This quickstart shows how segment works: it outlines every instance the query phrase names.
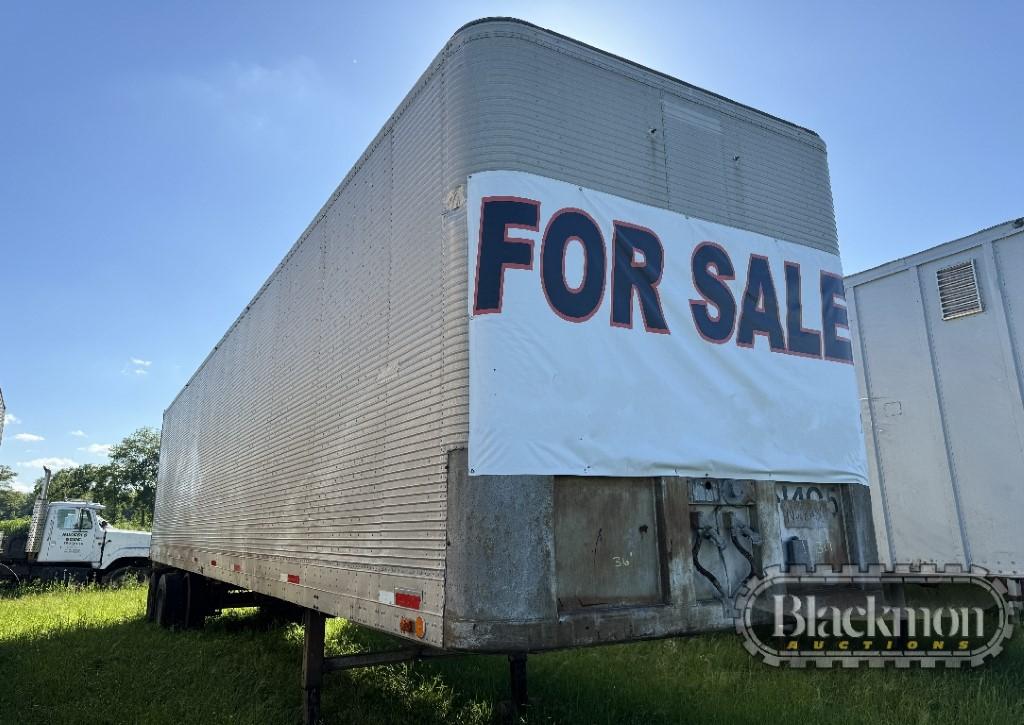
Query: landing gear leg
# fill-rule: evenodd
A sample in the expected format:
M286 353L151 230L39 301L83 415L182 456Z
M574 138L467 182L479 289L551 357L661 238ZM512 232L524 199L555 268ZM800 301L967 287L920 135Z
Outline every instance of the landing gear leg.
M511 707L513 718L518 718L525 713L528 703L527 676L527 653L514 653L509 655Z
M303 614L304 634L302 675L303 701L303 725L317 725L320 720L320 707L325 641L325 614L309 609L305 609Z

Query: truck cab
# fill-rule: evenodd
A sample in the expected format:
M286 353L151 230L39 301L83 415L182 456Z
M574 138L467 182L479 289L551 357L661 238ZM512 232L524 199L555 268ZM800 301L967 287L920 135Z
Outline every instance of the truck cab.
M0 538L0 578L91 581L97 579L104 583L116 585L129 580L144 580L151 569L150 552L151 534L147 532L122 530L111 525L99 514L105 507L101 504L88 501L49 501L46 496L53 472L44 466L44 479L35 503L27 532Z
M104 506L93 502L77 501L59 501L49 503L41 539L36 564L60 564L85 565L106 575L123 568L137 568L148 564L151 534L147 532L129 531L116 528L103 519L100 513Z

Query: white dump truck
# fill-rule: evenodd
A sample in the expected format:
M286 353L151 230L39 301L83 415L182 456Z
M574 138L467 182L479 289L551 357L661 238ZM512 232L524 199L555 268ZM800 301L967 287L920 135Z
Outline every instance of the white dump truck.
M769 564L875 562L875 543L825 144L811 131L547 30L513 19L487 19L457 30L261 289L165 412L154 524L150 614L167 627L200 626L206 615L233 604L293 605L304 611L306 719L314 722L322 671L447 653L496 652L510 654L514 703L524 700L526 652L670 636L733 627L731 600L743 581ZM323 616L338 616L394 635L407 643L399 651L323 660Z
M36 500L28 532L11 535L0 534L0 579L30 580L34 579L51 580L98 581L108 584L116 584L129 580L139 580L148 575L151 533L115 528L101 517L104 505L85 501L47 501L50 472L47 468L43 486Z

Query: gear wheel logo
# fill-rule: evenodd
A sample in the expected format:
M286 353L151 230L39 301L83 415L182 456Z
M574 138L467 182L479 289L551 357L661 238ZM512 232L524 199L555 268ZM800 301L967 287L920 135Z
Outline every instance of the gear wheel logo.
M920 565L891 567L847 565L838 570L830 566L771 568L748 580L735 597L734 623L747 651L770 666L855 668L862 666L907 668L915 664L925 668L979 666L998 655L1013 632L1017 603L1008 600L1006 584L981 567Z

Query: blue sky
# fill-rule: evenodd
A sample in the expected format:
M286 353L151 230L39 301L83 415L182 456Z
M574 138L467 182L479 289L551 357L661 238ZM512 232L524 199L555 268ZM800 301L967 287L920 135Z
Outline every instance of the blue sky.
M535 22L818 131L827 143L845 270L854 272L1024 214L1024 46L1013 34L1024 25L1024 6L1016 3L864 2L569 3L549 2L343 3L3 3L0 12L0 282L5 302L1 319L0 380L11 416L0 449L0 462L16 467L23 488L41 474L40 464L102 463L106 446L143 425L159 426L163 410L286 252L451 33L466 21L489 15L511 15Z

